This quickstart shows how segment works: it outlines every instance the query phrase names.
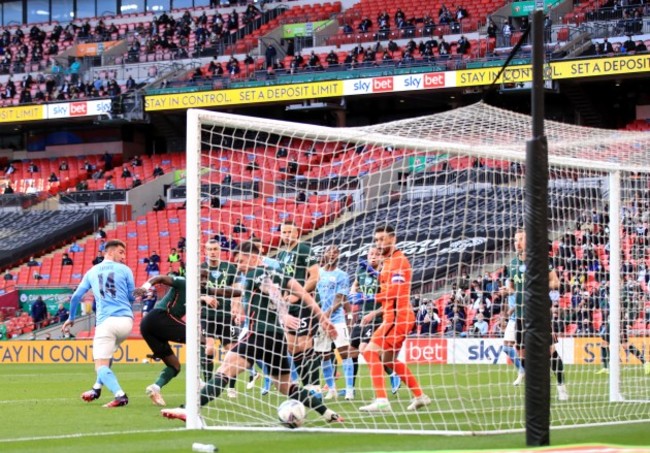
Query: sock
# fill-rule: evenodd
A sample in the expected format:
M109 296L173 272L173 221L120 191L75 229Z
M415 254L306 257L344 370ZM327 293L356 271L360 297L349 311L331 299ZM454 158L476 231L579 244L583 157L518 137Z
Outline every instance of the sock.
M630 344L628 347L628 351L630 352L637 357L642 364L645 364L645 359L643 355L640 350L635 347L634 345Z
M200 366L203 376L204 381L209 381L212 377L214 366L213 359L215 358L211 355L207 355L205 346L202 345L200 348Z
M93 384L92 388L96 390L101 390L103 385L98 374L96 382Z
M321 363L322 363L322 367L323 375L325 382L329 388L331 390L335 389L334 368L331 359L323 359Z
M201 406L205 405L210 402L210 401L219 397L225 387L227 387L230 379L226 376L220 373L216 373L213 378L206 382L205 387L201 390L200 401Z
M387 393L384 384L383 369L378 351L366 350L363 354L368 366L370 372L373 388L375 392L375 397L378 399L387 399Z
M229 388L234 389L235 389L236 385L236 378L230 378L229 381Z
M519 373L523 373L524 371L523 363L521 361L515 349L511 346L504 346L503 350L506 354L511 360L519 372Z
M171 381L174 377L178 375L180 371L173 368L174 367L166 366L161 372L155 383L157 385L161 388Z
M295 361L293 356L289 353L288 358L290 364L291 374L291 381L294 382L299 382L301 376L299 374L299 364ZM297 354L300 355L300 353ZM302 362L302 357L301 360Z
M423 392L419 385L418 381L410 371L406 364L402 362L395 360L393 363L393 368L396 373L401 379L408 387L411 391L415 397L419 397L423 395Z
M264 362L258 361L257 362L258 365L262 371L263 375L264 375L263 390L265 393L270 391L271 385L271 380L268 373L268 369Z
M120 396L125 395L121 388L116 377L111 369L107 366L102 366L97 370L98 380L102 382L115 396Z
M326 412L327 408L323 404L322 400L318 394L311 394L306 390L294 384L290 387L288 397L294 399L301 401L306 407L313 409L322 416Z
M353 359L352 357L353 365L353 385L352 383L353 389L356 385L356 380L358 373L359 366L358 365L358 357L354 357Z
M609 362L609 347L607 346L601 346L601 361L604 368L608 368Z
M346 387L346 391L354 391L354 363L352 358L348 358L343 360L343 371L345 379Z
M249 373L249 382L253 381L253 380L257 374L257 370L256 372L255 367L254 365L248 369Z
M389 366L390 365L384 364L383 368L385 373L390 376L393 372L393 369Z
M308 350L307 361L305 365L308 370L308 376L307 378L310 385L316 386L320 386L321 362L321 356L312 349Z
M556 374L557 384L562 386L564 382L564 377L563 373L564 369L564 365L562 360L557 351L553 351L551 358L551 365L552 371Z

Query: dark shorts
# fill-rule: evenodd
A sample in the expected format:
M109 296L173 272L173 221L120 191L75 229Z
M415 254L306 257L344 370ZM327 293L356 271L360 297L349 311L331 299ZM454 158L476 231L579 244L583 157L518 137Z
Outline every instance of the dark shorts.
M350 343L353 348L358 349L361 343L369 343L373 333L381 323L381 317L378 317L379 321L376 320L370 323L363 326L359 324L355 324L352 329L351 334Z
M516 318L516 326L515 330L516 334L516 338L515 343L517 348L521 348L520 349L524 347L525 329L525 323L523 319L521 318Z
M245 336L234 345L231 351L247 359L252 366L256 361L262 361L269 369L270 376L277 376L290 373L290 365L288 359L288 350L286 340L283 333L267 334L256 332L248 332Z
M313 337L316 333L318 329L319 325L318 321L313 314L310 308L301 306L299 310L291 310L289 314L296 317L300 319L300 327L295 330L287 329L286 332L291 335L298 336L308 336Z
M140 327L140 331L152 352L154 357L159 358L163 358L173 354L173 352L169 342L186 344L186 326L184 322L171 316L166 310L158 309L154 309L141 319Z
M202 318L201 323L203 336L218 339L223 346L236 342L240 332L240 328L234 324L230 318L208 319Z

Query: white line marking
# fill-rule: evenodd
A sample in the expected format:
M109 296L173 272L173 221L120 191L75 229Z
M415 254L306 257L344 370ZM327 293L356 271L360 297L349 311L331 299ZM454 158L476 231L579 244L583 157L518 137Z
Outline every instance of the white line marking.
M136 430L128 431L109 432L101 433L81 433L62 435L18 438L0 439L0 443L28 442L48 440L67 439L89 437L100 437L127 434L138 434L151 433L166 432L186 430L186 428L166 428L164 429Z

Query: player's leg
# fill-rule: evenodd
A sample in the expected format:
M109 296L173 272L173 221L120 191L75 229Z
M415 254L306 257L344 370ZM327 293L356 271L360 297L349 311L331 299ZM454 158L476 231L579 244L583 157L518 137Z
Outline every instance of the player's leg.
M146 388L146 393L155 405L161 406L165 406L166 404L161 394L161 389L181 372L181 365L179 359L173 352L169 344L169 341L182 344L186 344L186 326L184 322L172 317L165 311L156 309L151 311L142 320L140 329L143 337L149 346L155 358L160 358L166 366L161 372L155 382Z
M360 410L369 412L386 411L390 411L391 408L387 398L387 393L384 384L384 372L383 365L380 354L382 353L386 345L387 337L394 328L394 324L382 324L374 333L370 342L364 350L363 355L368 367L375 396L375 400L371 404L361 407Z
M524 369L515 348L516 340L516 322L513 320L509 320L504 333L504 344L503 351L511 361L517 370L518 372L518 382L516 381L515 385L519 385L524 378Z
M554 333L553 338L554 343L550 346L551 364L551 368L554 373L556 377L557 385L557 396L558 400L563 401L567 401L569 397L566 387L564 377L564 364L562 359L559 355L555 347L555 335Z
M128 405L128 397L122 389L114 373L110 367L111 360L114 353L122 342L127 338L132 329L133 323L133 319L129 317L112 317L107 319L96 328L95 337L93 343L93 356L98 380L110 390L114 396L114 400L106 404L104 407L118 407ZM84 400L88 401L85 393L81 396Z
M314 410L322 416L329 423L334 422L343 421L341 417L335 412L325 406L319 394L312 392L305 388L291 382L289 368L289 364L287 358L287 345L282 337L267 339L262 358L267 365L271 376L274 381L279 392L291 398L302 402L306 407Z
M609 374L609 332L607 323L602 323L600 330L600 335L602 340L600 348L601 357L601 361L602 367L596 374Z
M321 359L321 355L314 351L313 342L313 338L316 332L317 326L313 321L311 310L304 308L299 312L300 327L295 331L290 331L286 333L286 337L289 351L302 384L311 390L320 392L319 383L320 379Z
M428 396L424 394L418 381L405 363L397 359L397 355L408 335L412 330L414 326L410 323L398 324L391 334L387 339L386 346L382 359L384 363L389 365L407 386L413 395L413 399L407 410L411 411L419 409L427 405L431 404L431 400Z
M335 325L337 336L334 341L334 345L338 351L341 357L344 377L346 386L345 400L354 400L354 363L351 356L352 350L350 339L350 333L345 323L339 323Z

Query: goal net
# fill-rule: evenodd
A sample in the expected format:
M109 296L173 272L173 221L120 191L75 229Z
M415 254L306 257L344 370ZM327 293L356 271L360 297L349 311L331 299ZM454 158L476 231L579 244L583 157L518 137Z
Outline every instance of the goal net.
M530 134L530 117L479 103L440 114L360 128L330 128L196 110L188 111L187 230L188 328L187 401L188 427L247 429L281 429L276 408L288 398L274 386L264 388L264 377L285 369L292 356L296 385L311 390L310 402L322 396L324 405L346 419L344 424L329 424L314 410L309 410L303 429L456 433L492 433L524 429L525 362L518 366L524 353L516 347L518 335L508 335L508 320L526 317L519 307L522 269L515 238L524 221L525 143ZM593 129L546 121L549 148L549 258L558 282L548 292L557 357L551 361L552 427L648 420L650 392L649 193L650 134ZM400 355L384 369L367 347L391 336L372 337L372 327L382 332L381 320L370 315L384 289L410 286L410 315L404 309L405 292L383 301L399 306ZM229 281L244 288L242 298L221 298L215 313L196 303L209 290L199 282L199 269L209 259L211 287L227 285L224 272L235 272ZM291 277L308 290L332 322L340 326L338 339L323 338L317 320L309 320L309 299L289 283ZM378 227L393 226L397 247L408 259L413 273L402 272L384 246L373 247ZM413 411L413 393L403 380L397 390L394 372L404 376L406 366L429 401L419 399ZM238 259L236 249L252 240L260 249L260 259ZM206 257L207 243L220 245L218 256ZM214 355L206 354L205 342L216 344ZM240 268L227 271L226 261Z

